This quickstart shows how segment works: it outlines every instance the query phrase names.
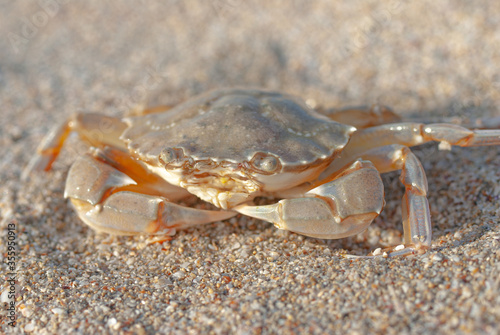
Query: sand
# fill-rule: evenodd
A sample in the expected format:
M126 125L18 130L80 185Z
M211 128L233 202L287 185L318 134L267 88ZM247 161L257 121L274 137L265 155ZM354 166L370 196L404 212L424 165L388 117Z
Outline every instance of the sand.
M215 0L210 2L169 1L165 3L92 1L53 1L1 2L0 49L0 210L2 230L2 253L6 258L9 224L14 228L16 243L16 328L8 326L8 310L2 309L1 332L38 334L91 333L130 334L307 334L425 334L498 334L500 330L500 148L457 148L441 152L434 143L414 150L427 171L433 226L433 246L426 254L404 258L344 259L345 254L364 255L376 248L401 243L402 233L400 202L403 192L396 172L384 176L387 205L382 215L361 235L339 240L319 240L277 230L270 224L242 217L179 232L171 242L148 245L143 237L109 237L85 227L63 197L64 182L70 163L86 149L77 139L71 139L51 173L34 175L28 183L19 182L21 171L34 154L37 145L52 126L76 112L98 112L118 116L142 105L147 96L159 95L161 102L174 104L211 88L248 86L279 90L301 96L318 105L337 107L378 103L389 105L406 118L439 119L450 117L461 119L499 116L500 86L500 2L439 1L348 2L315 1L290 5L260 1ZM9 270L3 262L0 301L9 304Z

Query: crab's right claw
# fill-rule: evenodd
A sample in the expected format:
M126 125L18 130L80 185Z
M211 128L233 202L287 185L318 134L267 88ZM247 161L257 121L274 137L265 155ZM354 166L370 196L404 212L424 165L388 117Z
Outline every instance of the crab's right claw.
M354 235L366 229L373 220L382 210L384 203L384 194L382 181L378 172L369 161L356 161L349 167L345 169L333 180L308 191L304 197L292 199L284 199L273 205L261 206L240 205L233 209L243 214L271 222L279 229L284 229L308 236L327 239L336 239Z
M173 235L177 229L183 229L200 224L224 220L236 216L237 212L217 210L205 210L190 208L175 204L165 197L158 194L172 194L172 199L177 188L169 184L149 185L147 180L133 180L129 176L103 161L106 157L101 150L96 150L93 155L88 154L78 159L72 166L68 174L64 196L70 199L80 218L87 224L98 231L119 235ZM114 151L107 151L106 155L111 156ZM146 178L146 171L141 175ZM185 191L180 189L183 196Z

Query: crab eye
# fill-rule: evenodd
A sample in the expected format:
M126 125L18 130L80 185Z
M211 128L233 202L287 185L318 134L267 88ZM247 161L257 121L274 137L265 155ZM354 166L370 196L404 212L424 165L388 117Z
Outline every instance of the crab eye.
M277 168L278 164L277 160L275 157L269 156L264 158L263 158L260 163L260 169L261 169L267 172L272 172Z
M252 166L261 172L268 173L273 173L280 169L281 165L279 161L276 157L270 155L266 155L262 153L259 153L255 155L251 161Z
M158 157L160 162L165 165L176 162L178 160L183 156L181 150L181 149L168 148L164 148L161 152Z

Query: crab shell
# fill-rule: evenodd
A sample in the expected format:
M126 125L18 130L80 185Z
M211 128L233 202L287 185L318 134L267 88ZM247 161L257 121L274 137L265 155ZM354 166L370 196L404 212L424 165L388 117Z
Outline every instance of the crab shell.
M146 164L148 168L171 184L182 187L204 200L224 209L231 208L258 195L288 189L314 179L327 167L347 143L355 128L335 122L316 112L292 96L259 90L228 89L211 92L177 106L165 112L123 119L128 126L120 137L134 156Z

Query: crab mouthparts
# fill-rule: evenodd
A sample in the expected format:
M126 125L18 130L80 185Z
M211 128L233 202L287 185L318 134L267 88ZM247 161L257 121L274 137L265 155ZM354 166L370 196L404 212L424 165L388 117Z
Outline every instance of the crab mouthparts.
M260 183L240 169L226 169L218 168L202 171L187 171L181 167L176 169L166 169L162 167L151 167L152 171L159 175L169 183L183 188L203 200L211 203L217 207L224 209L229 209L243 202L250 200L258 194L261 190L261 183Z
M179 186L183 187L189 192L197 196L203 200L209 202L222 209L229 209L237 205L254 197L254 194L261 189L256 182L244 176L234 175L220 175L208 173L190 175L180 182Z

